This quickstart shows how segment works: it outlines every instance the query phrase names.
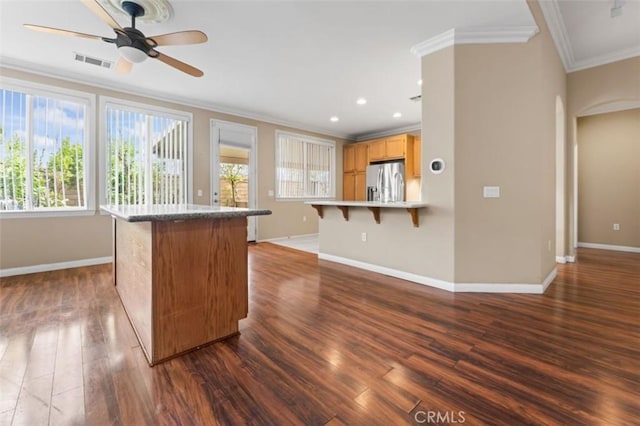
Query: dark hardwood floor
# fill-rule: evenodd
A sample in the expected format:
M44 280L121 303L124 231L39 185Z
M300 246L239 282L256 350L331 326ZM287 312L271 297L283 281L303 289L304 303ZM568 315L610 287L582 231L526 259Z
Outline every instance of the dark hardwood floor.
M146 362L112 284L109 265L5 278L0 280L0 425L42 425L51 424L128 425L161 424L189 425L284 424L351 425L449 424L640 425L640 254L580 249L576 264L559 265L559 275L544 295L484 294L455 294L316 259L315 255L265 243L250 246L250 315L241 322L241 335L151 368Z

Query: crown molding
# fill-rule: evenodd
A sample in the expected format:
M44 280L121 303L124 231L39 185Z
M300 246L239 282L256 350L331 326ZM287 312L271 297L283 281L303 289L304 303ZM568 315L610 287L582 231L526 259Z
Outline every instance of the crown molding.
M562 62L567 73L573 72L606 64L638 56L640 56L640 47L635 47L601 55L583 60L576 60L564 21L559 6L558 0L547 0L538 2Z
M385 137L405 133L413 132L417 131L421 131L421 123L416 123L407 126L376 132L357 135L354 140L358 142L360 141Z
M608 103L590 108L585 111L581 113L577 114L577 117L583 117L606 113L617 112L640 108L640 101L636 100L631 100L627 101L621 101Z
M575 62L573 51L559 6L557 0L551 0L547 1L542 1L538 2L550 33L554 41L561 60L566 72L569 72Z
M472 44L524 43L528 42L539 31L538 26L491 27L457 28L451 29L413 46L410 50L414 55L421 57L453 45Z
M455 29L451 29L424 41L417 44L411 47L410 52L415 55L419 57L425 56L432 53L443 49L453 45L455 40Z
M567 72L573 72L595 67L635 57L640 56L640 46L627 49L602 55L586 60L578 61L571 63Z
M0 80L3 76L1 70L4 68L83 85L120 92L129 95L140 96L150 99L188 107L203 109L209 111L263 122L347 140L354 140L354 135L311 126L298 122L284 120L267 115L231 108L213 103L202 102L198 100L171 95L171 97L159 94L155 92L144 90L132 85L121 84L89 77L85 75L53 69L49 69L45 72L39 69L38 65L27 62L19 61L0 56Z

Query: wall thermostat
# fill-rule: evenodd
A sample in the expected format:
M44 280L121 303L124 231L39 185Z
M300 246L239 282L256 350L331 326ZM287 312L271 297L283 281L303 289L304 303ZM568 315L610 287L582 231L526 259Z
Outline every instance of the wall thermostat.
M430 171L434 174L439 174L443 172L445 168L445 164L444 160L440 158L436 158L431 161L429 167Z

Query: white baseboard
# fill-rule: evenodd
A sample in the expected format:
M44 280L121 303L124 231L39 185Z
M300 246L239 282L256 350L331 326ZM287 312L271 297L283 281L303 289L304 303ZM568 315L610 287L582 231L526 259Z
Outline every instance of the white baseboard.
M567 255L568 256L556 256L556 262L561 264L570 263L574 263L575 261L575 256L571 256Z
M33 265L22 267L0 269L0 277L4 277L27 274L51 271L72 268L97 265L101 264L110 263L112 262L112 256L106 257L94 258L48 264Z
M387 275L425 285L453 292L455 289L454 284L450 282L423 276L407 272L385 267L368 263L346 258L323 253L318 253L318 259L327 260L382 274Z
M627 246L611 245L606 244L592 243L578 242L578 247L586 248L599 249L617 251L629 252L636 253L640 253L640 247Z
M266 239L262 239L255 241L258 242L268 242L281 241L294 239L318 236L320 234L316 233L312 233L310 234L304 234L294 235L282 237L278 237Z
M551 283L557 274L557 268L553 269L541 284L499 283L455 283L428 277L390 268L319 252L318 257L319 259L331 261L390 276L452 292L470 292L493 293L519 293L542 294Z
M570 263L575 263L576 259L575 260L575 256L565 256L567 262Z

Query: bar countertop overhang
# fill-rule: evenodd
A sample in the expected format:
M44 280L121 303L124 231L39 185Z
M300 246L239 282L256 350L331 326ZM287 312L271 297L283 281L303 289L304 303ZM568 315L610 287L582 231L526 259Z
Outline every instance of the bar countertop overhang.
M135 222L177 220L204 219L208 218L213 219L249 216L270 215L272 211L261 209L239 208L231 207L187 204L185 205L101 205L100 208L104 211L120 219L130 222Z

